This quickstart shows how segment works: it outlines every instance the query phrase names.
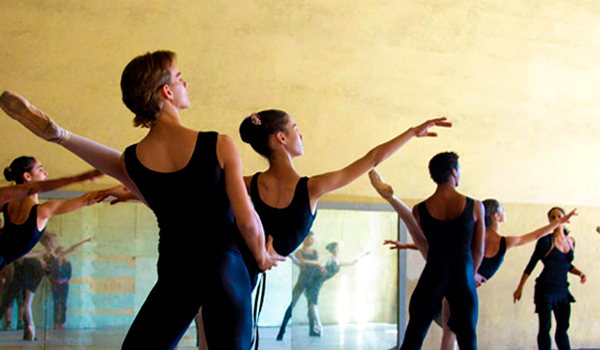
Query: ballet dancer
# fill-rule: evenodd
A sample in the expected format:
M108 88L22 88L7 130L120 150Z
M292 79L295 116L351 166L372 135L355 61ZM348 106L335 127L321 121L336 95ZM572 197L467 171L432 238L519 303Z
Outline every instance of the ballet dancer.
M484 199L486 233L484 258L477 272L475 281L477 287L491 279L503 263L506 250L533 242L551 233L559 226L568 222L572 216L577 215L576 209L563 217L531 232L520 236L502 236L499 232L500 223L507 221L504 207L495 199ZM396 209L405 222L411 222L411 229L421 230L413 224L414 218L408 215L408 207L394 195L393 187L384 182L376 171L372 170L369 174L373 186L381 196L389 202L395 208L404 208ZM456 349L456 336L448 326L450 317L447 303L444 301L442 318L443 332L441 350ZM394 244L394 248L399 249L416 248L400 242L389 240L386 244Z
M457 191L461 176L457 155L452 152L444 152L433 157L429 163L430 174L437 187L433 195L413 208L413 214L427 241L426 252L426 264L411 298L409 308L409 321L401 349L420 349L430 324L440 309L443 297L447 299L455 321L455 329L459 346L464 350L477 349L476 327L478 308L474 277L483 257L485 233L483 205L478 201L465 196ZM426 248L417 244L420 250Z
M29 252L37 243L41 237L47 222L52 216L65 214L86 206L101 202L106 196L98 191L94 191L70 200L51 200L38 205L38 195L35 193L21 199L6 203L2 207L5 223L0 240L0 269ZM20 185L35 181L44 182L48 176L40 161L32 157L23 156L14 160L9 167L5 168L4 173L6 181L13 181Z
M52 283L52 287L54 306L54 329L65 329L66 320L67 304L69 289L69 281L72 276L72 265L66 256L77 250L85 243L93 242L93 238L90 237L77 243L66 249L62 246L56 246L50 254L49 271L49 278Z
M252 207L243 182L239 152L229 136L212 132L197 132L183 126L179 113L190 105L186 83L177 67L174 53L169 51L157 51L136 57L125 68L121 80L123 102L135 114L134 125L150 128L148 134L137 144L128 147L124 154L66 131L20 96L7 92L0 96L0 106L8 114L40 137L60 144L86 161L123 183L138 198L149 206L157 217L160 229L159 238L158 281L135 318L123 343L123 349L151 348L156 349L174 349L201 306L205 304L204 316L211 321L206 328L207 343L215 349L249 349L251 336L251 288L245 266L233 241L236 230L229 216L230 208L235 216L235 222L261 271L267 270L283 259L272 248L269 240L266 245L260 219ZM190 266L198 282L189 292L192 298L182 298L179 289L172 287L189 278L190 270L180 266ZM156 323L156 315L161 315L168 323ZM179 186L185 186L185 190L175 190Z
M539 328L537 340L539 350L549 350L551 346L550 330L551 326L551 317L553 312L556 322L555 341L559 350L570 350L570 344L568 333L571 305L575 300L569 292L567 274L570 273L579 276L581 284L586 282L586 275L573 265L575 240L568 236L569 232L564 226L564 221L550 235L538 240L535 249L527 266L513 295L515 303L521 299L523 287L540 259L545 266L536 280L534 296L534 302L536 306L535 312L538 314ZM550 222L562 221L565 216L565 211L558 207L552 207L547 215Z

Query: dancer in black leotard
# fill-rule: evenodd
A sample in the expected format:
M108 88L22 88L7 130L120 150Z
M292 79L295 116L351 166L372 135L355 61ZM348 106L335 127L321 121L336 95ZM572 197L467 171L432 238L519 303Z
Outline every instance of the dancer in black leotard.
M439 311L443 297L447 298L456 323L456 333L461 350L476 349L477 296L475 289L474 274L481 262L485 235L483 206L480 202L464 196L456 191L460 178L460 172L458 164L458 155L449 152L436 155L429 163L430 174L437 186L435 193L425 201L414 207L413 213L426 238L427 244L427 262L417 285L411 297L409 312L410 317L401 349L420 349L428 329L433 319Z
M243 182L239 153L230 137L212 132L196 132L183 126L178 112L190 106L185 83L176 65L174 52L158 51L137 57L128 64L123 73L121 83L124 104L135 114L134 125L150 128L149 133L139 143L128 148L124 154L66 131L20 96L7 92L0 96L0 105L4 111L40 137L60 144L97 168L119 180L154 211L160 228L158 280L134 321L123 344L125 349L171 349L175 347L200 307L205 301L207 318L214 320L206 330L208 342L216 349L249 349L251 331L250 284L245 266L233 241L236 230L230 218L230 211L234 214L236 223L261 270L268 269L282 259L271 248L268 252L259 217L253 209ZM172 287L190 276L190 270L182 271L181 264L192 267L195 277L200 281L190 293L193 297L182 298L179 289ZM165 324L156 322L157 314L170 321ZM183 190L178 190L173 186L181 186Z
M500 236L499 231L500 223L507 221L504 209L496 199L487 199L483 202L485 209L485 221L486 229L485 252L484 257L476 275L476 283L478 287L492 277L497 271L503 262L506 251L511 248L521 246L534 241L551 233L560 225L568 222L573 215L578 215L575 210L555 221L527 234L516 236ZM412 237L418 240L422 233L406 205L395 196L393 188L384 182L376 171L372 170L369 174L372 184L379 194L393 206L406 224ZM456 336L448 326L450 314L446 301L444 303L444 315L440 316L444 331L442 338L441 350L456 349ZM385 244L393 244L396 249L405 249L413 247L400 242L389 240Z
M311 298L312 294L310 289L315 285L315 280L321 276L321 266L318 261L319 256L316 250L312 248L314 241L314 234L311 232L305 239L301 250L297 251L292 257L293 261L300 266L300 272L297 281L292 290L292 299L290 304L287 309L278 335L276 340L282 340L287 323L292 315L292 310L303 292L307 300L307 304L309 312L309 320L311 324L311 331L314 326L314 317L311 317L311 310L314 300Z
M570 343L568 335L569 321L571 308L570 303L575 301L568 288L567 274L571 273L580 277L580 283L586 283L586 275L572 264L574 256L574 239L568 236L568 232L561 223L551 235L538 240L536 247L530 260L513 295L515 302L521 299L523 286L534 269L538 261L542 261L545 267L536 280L534 298L539 321L539 330L537 338L539 350L549 350L551 346L550 334L551 320L551 314L554 313L556 324L555 340L559 350L570 350ZM548 219L552 222L560 219L566 215L562 208L554 207L548 213Z
M52 216L64 214L101 201L107 196L96 190L70 200L63 201L51 200L38 205L38 197L36 193L19 200L4 204L2 210L4 215L5 225L0 236L0 269L28 253L35 246L42 236L48 221ZM47 174L40 161L32 157L23 156L16 159L3 171L7 181L15 181L18 185L33 181L46 181ZM31 313L25 317L26 325L25 330L27 339L35 340L35 328ZM3 304L0 308L0 315L4 314L7 306ZM29 289L34 293L37 287ZM33 296L28 300L31 303Z

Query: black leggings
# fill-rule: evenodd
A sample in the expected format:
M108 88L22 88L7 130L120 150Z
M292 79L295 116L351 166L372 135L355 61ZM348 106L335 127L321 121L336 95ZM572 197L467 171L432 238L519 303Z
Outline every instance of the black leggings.
M550 330L551 326L551 314L553 311L556 322L555 338L556 344L559 350L571 350L570 343L567 331L569 327L570 314L571 310L570 302L563 302L551 309L538 311L539 325L539 330L537 338L538 346L538 350L550 350L551 346Z
M218 252L220 253L195 269L191 267L196 263L181 259L175 264L159 259L159 278L143 305L130 328L121 349L174 349L189 326L202 305L207 345L212 349L250 350L252 327L251 292L250 282L244 262L238 252ZM182 267L190 268L182 272Z
M476 328L478 313L478 301L473 274L472 267L468 265L461 271L437 264L427 263L411 297L409 308L409 321L401 348L403 350L421 349L423 341L432 321L439 312L443 296L447 298L453 320L454 329L460 350L472 350L477 349Z

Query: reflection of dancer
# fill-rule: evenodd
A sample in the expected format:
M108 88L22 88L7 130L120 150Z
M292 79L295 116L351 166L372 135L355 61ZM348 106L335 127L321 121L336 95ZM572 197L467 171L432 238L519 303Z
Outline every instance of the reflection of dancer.
M504 209L496 199L487 199L483 201L485 209L485 218L486 232L484 257L476 275L476 285L479 286L491 278L497 271L503 262L506 251L511 248L521 246L534 241L551 233L560 225L566 223L573 215L577 215L575 210L562 218L529 233L519 236L502 236L499 232L500 223L505 222L506 218ZM401 217L407 224L410 230L421 230L413 222L415 218L409 215L408 207L395 196L393 188L384 182L376 171L372 170L369 174L372 184L381 196L392 204ZM449 309L444 301L443 327L444 331L441 350L455 348L456 336L448 326ZM409 245L395 241L386 241L386 244L394 244L394 248L399 249L414 248ZM417 232L417 236L422 235L421 231Z
M38 205L38 194L32 194L23 198L3 205L3 211L5 223L0 240L0 269L30 251L40 239L47 222L52 216L65 214L83 207L100 202L105 196L99 192L90 192L79 197L69 200L62 201L54 200ZM36 181L44 181L48 176L40 161L32 157L23 156L16 159L4 171L4 175L7 181L15 181L18 185Z
M255 151L269 160L269 167L266 171L246 178L246 184L257 212L261 218L265 228L265 233L273 238L273 244L276 251L285 256L291 254L300 244L309 232L316 214L317 204L321 197L349 184L369 170L386 159L414 137L438 136L428 130L434 126L447 127L452 125L443 118L433 119L408 130L389 141L381 144L374 148L365 155L342 169L310 177L301 177L295 170L293 159L304 154L303 140L295 122L286 112L279 110L266 110L247 116L240 126L240 134L243 141L249 143ZM244 254L252 281L256 281L257 269L246 249Z
M308 297L310 301L308 314L310 327L309 331L309 335L314 336L321 336L323 330L318 310L318 298L324 282L330 279L338 273L341 267L352 266L365 256L369 254L369 252L364 253L351 262L342 262L338 260L339 248L339 244L335 242L327 244L326 248L331 254L330 259L329 257L315 280L313 285L308 288Z
M482 204L457 192L456 188L459 184L460 176L458 157L455 153L446 152L436 155L429 163L430 175L437 185L436 192L425 201L414 207L413 213L427 240L426 264L411 298L409 309L410 318L401 349L420 349L429 326L441 307L442 298L446 297L455 320L458 343L462 350L477 349L476 332L477 313L478 309L474 278L474 273L481 263L485 233L483 220L484 212Z
M51 260L49 266L49 276L53 286L54 314L54 318L55 324L54 329L65 329L67 305L67 301L69 290L69 281L72 275L72 264L67 260L67 255L72 253L84 244L93 241L91 237L76 244L65 250L63 246L58 246L51 255Z
M123 349L138 349L143 348L172 349L177 345L201 305L205 303L204 315L212 320L206 328L208 343L216 349L249 349L251 334L251 297L250 284L244 264L232 240L235 230L229 216L232 209L236 222L261 270L270 268L281 258L271 250L267 251L260 221L253 208L243 183L239 153L230 137L212 132L197 132L183 126L179 113L190 105L187 90L187 85L176 65L174 52L158 51L137 57L127 65L120 80L124 103L135 115L134 123L138 126L149 127L149 132L139 143L128 147L124 154L65 131L20 96L6 92L0 98L0 106L11 116L42 138L59 143L91 164L122 182L141 200L148 204L156 215L160 228L158 280L136 317L124 341ZM180 289L174 287L190 277L190 271L180 266L194 266L193 273L197 281L188 292L193 298L182 298ZM170 321L166 323L155 322L157 314Z
M520 300L523 287L538 261L542 261L544 268L536 280L534 297L534 301L539 320L539 329L537 339L539 350L549 350L551 346L550 332L551 322L551 314L553 313L556 320L555 340L559 350L570 350L570 343L567 331L569 327L569 323L571 308L570 303L575 301L568 288L567 274L571 273L580 277L580 283L586 283L586 276L572 264L574 257L574 239L568 236L568 231L564 228L564 224L560 224L551 235L540 239L514 293L514 302ZM548 219L552 222L560 220L566 215L562 208L554 207L548 213Z
M314 324L314 317L311 317L311 306L314 302L314 293L311 293L310 288L315 286L315 281L321 274L321 266L318 261L319 259L318 253L312 246L314 242L314 235L311 231L303 243L303 247L292 256L293 261L300 267L300 272L296 283L292 291L292 300L286 312L276 340L282 340L284 335L286 326L289 320L292 316L292 310L300 297L303 293L307 299L309 314L309 318L311 325L310 329L312 335Z

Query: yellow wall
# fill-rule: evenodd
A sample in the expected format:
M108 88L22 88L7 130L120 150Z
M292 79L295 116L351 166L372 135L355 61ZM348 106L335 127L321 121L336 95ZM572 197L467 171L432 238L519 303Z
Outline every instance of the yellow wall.
M122 68L134 55L165 47L179 53L179 65L189 83L193 107L183 113L185 124L193 128L218 130L238 138L237 128L242 117L250 112L271 107L285 108L296 120L305 138L306 155L297 160L298 170L309 175L343 166L373 146L427 117L446 115L456 124L452 130L442 130L437 140L416 140L380 168L384 178L394 184L403 198L424 198L434 189L425 169L428 158L441 150L455 150L460 154L463 173L462 190L478 198L495 197L506 203L510 221L502 230L518 233L541 225L548 203L581 207L581 214L572 225L579 244L576 262L588 271L589 285L572 287L578 303L574 305L572 335L574 346L596 346L600 341L595 333L596 308L592 291L598 289L598 273L593 264L600 188L596 135L600 125L599 110L600 70L595 68L600 56L600 8L595 1L538 0L468 1L269 1L265 0L217 2L125 1L84 2L71 0L45 1L4 1L0 13L2 53L0 57L0 88L20 92L73 131L119 149L140 139L145 132L131 128L131 115L121 103L118 83ZM0 117L0 165L4 166L21 153L38 156L53 176L68 175L88 167L60 148L38 141L7 117ZM535 325L528 294L517 307L510 305L510 295L529 253L529 247L510 252L504 270L481 292L483 301L494 288L506 289L508 301L502 311L515 310L514 320L526 333L504 339L534 339ZM354 201L372 201L374 194L365 177L330 198ZM262 168L266 164L245 145L240 145L247 174ZM488 329L482 339L504 333ZM490 323L500 319L490 313ZM107 178L100 185L113 184Z

